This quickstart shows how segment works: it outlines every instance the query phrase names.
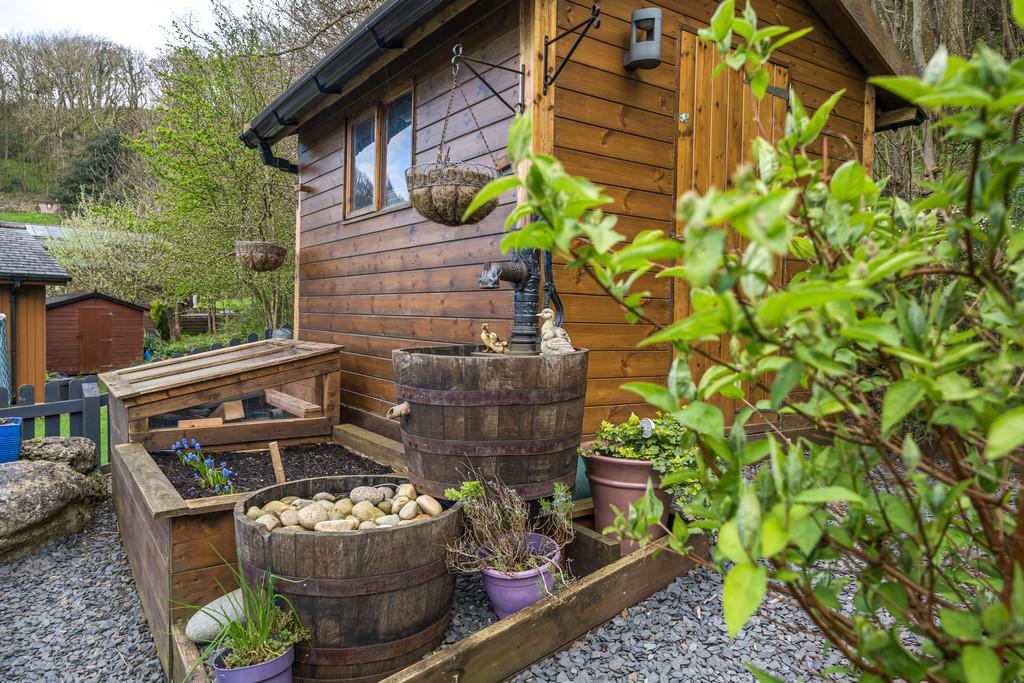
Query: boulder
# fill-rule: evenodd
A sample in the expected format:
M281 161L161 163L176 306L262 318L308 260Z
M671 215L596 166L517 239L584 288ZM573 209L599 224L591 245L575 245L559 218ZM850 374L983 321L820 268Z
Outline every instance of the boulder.
M90 502L106 496L106 487L98 478L86 476L61 463L44 460L32 461L20 460L0 464L0 561L13 560L27 555L57 538L81 531L90 517Z
M23 442L21 448L20 459L34 461L39 460L63 463L79 473L87 473L96 468L98 463L96 444L88 438L75 436L67 437L50 436L31 439Z
M242 589L238 589L222 596L209 603L191 617L186 624L185 635L194 642L210 642L215 638L223 625L242 617L244 613L243 604Z

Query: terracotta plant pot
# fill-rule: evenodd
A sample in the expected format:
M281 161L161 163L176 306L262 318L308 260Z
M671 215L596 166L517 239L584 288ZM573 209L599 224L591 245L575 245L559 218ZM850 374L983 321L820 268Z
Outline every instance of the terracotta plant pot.
M553 573L562 555L554 540L539 534L532 534L527 538L532 550L548 561L541 567L513 573L505 573L498 570L489 568L482 571L485 588L497 615L502 619L538 601L554 590L554 578Z
M218 683L292 683L292 665L294 661L294 646L280 656L266 662L245 667L230 669L221 667L223 663L219 656L215 662L216 676Z
M595 528L599 533L614 522L615 514L612 504L626 515L629 507L643 497L646 491L648 480L652 481L656 494L663 504L665 509L661 522L667 525L670 512L671 496L660 488L660 476L650 461L613 458L599 455L588 455L584 459L594 504ZM623 556L639 549L639 545L629 541L622 541L621 546ZM652 538L663 536L665 532L660 528L650 528Z

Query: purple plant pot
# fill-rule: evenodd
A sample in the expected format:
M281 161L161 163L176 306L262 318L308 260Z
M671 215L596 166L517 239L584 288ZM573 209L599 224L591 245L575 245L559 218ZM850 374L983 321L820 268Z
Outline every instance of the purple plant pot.
M560 550L553 539L539 534L530 534L527 539L531 548L549 561L541 567L513 573L507 573L488 568L482 571L485 588L497 615L502 619L536 602L554 590L554 579L552 572L561 558Z
M245 667L230 669L220 667L223 663L219 655L215 662L216 676L218 683L292 683L292 665L294 661L294 647L290 647L285 653L274 659L258 664Z

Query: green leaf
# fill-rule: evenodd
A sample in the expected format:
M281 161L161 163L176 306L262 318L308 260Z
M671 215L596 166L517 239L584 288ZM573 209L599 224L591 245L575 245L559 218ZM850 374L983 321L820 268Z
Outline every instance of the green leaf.
M530 152L533 134L532 125L532 116L527 112L516 117L509 129L507 150L510 160L514 166L527 158Z
M863 503L862 498L856 493L844 487L836 486L831 486L814 489L808 489L799 493L794 497L794 501L800 503L819 504L831 502L844 502Z
M914 380L907 379L895 383L887 389L883 403L882 416L882 432L887 432L916 407L925 394L924 388Z
M629 382L621 385L622 389L626 390L639 395L647 402L665 412L671 413L678 410L678 401L668 389L660 385L648 382Z
M859 199L866 189L873 185L866 173L862 165L854 161L846 161L833 174L829 182L829 187L834 197L840 201L849 202Z
M740 541L736 520L727 520L719 529L718 540L715 548L720 552L728 559L736 563L742 563L750 560Z
M943 608L939 610L941 627L947 633L957 639L964 640L977 640L981 638L981 625L977 616L967 611Z
M769 52L774 52L788 44L798 39L811 32L814 28L808 27L791 33L781 38L770 46Z
M780 368L772 385L770 392L770 402L772 409L777 411L781 406L783 402L790 392L799 382L803 372L803 364L796 360L789 360Z
M1014 19L1019 26L1024 27L1024 0L1012 0L1012 10Z
M730 636L734 637L744 626L750 618L757 610L765 596L767 583L767 569L763 566L744 563L735 565L725 578L723 592L724 614Z
M788 534L780 521L772 516L763 521L761 532L761 554L765 557L771 557L783 551L786 547L788 543Z
M1020 406L998 416L990 425L984 455L988 459L1001 457L1024 443L1024 406Z
M482 206L492 199L509 190L520 186L521 183L519 178L513 175L499 178L490 182L477 193L464 214L463 220L467 220L471 216Z
M808 123L800 137L800 144L808 144L814 140L820 133L823 129L833 109L845 92L845 90L839 90L831 95L816 111Z
M758 100L761 100L765 95L769 82L769 76L766 70L759 69L750 80L750 85L753 93Z
M893 325L879 318L866 318L851 326L840 328L840 334L844 337L858 341L865 341L888 346L899 346L901 339L898 329Z
M711 18L710 27L712 39L716 41L721 41L725 39L732 28L733 23L735 19L735 0L726 0L720 4Z
M999 658L990 648L976 645L968 645L962 650L961 663L967 683L999 683L1001 676L1001 666Z
M693 401L687 405L684 410L673 413L678 422L684 426L698 433L721 437L724 433L724 418L720 409L716 406L700 401Z

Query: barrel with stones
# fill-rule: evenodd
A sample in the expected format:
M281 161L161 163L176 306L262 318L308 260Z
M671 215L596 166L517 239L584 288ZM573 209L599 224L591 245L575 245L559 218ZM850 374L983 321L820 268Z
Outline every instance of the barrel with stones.
M303 624L312 634L308 642L296 644L293 674L296 683L327 681L367 683L380 680L420 659L439 645L450 621L455 579L445 566L445 547L459 536L462 507L449 505L439 516L412 524L346 532L318 532L277 529L272 532L245 516L246 509L288 496L310 498L318 492L347 492L358 486L395 485L409 482L406 477L366 475L306 479L265 488L237 503L233 512L240 568L249 580L260 580L268 571L275 576L275 589L293 604Z
M446 488L458 488L463 481L481 478L499 480L529 500L550 496L555 483L574 484L586 393L588 355L584 348L565 355L501 355L480 353L482 348L468 345L394 350L393 359L398 403L408 402L409 410L401 419L401 432L410 477L418 489L441 499Z

